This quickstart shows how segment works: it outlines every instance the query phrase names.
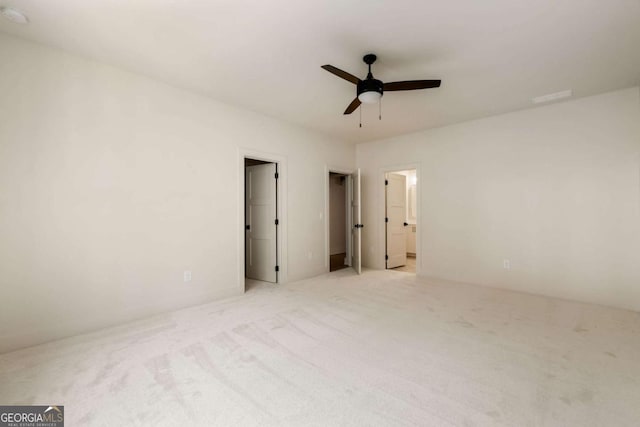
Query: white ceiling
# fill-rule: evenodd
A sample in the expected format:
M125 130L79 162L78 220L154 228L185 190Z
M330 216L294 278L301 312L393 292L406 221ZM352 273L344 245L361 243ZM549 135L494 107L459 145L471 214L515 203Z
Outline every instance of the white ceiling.
M352 142L372 140L533 106L530 98L570 88L579 97L640 84L640 0L421 0L417 1L335 0L21 0L0 0L0 6L12 6L28 14L31 23L24 27L0 19L0 31L64 49L205 94L219 100L277 117ZM355 95L355 87L319 68L328 63L363 78L367 72L361 56L372 51L380 57L373 70L376 77L384 81L436 78L444 80L441 89L387 93L383 98L383 119L378 121L378 105L364 106L362 128L358 127L359 114L341 115Z

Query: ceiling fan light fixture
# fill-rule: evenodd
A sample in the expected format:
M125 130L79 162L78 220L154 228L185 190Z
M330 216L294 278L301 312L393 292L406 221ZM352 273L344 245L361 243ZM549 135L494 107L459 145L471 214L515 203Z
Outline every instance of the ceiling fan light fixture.
M366 92L359 93L358 98L362 103L369 104L377 103L383 95L379 92L375 91L366 91Z
M369 104L378 103L383 94L383 82L374 78L370 76L366 79L361 81L357 84L357 97L362 103Z

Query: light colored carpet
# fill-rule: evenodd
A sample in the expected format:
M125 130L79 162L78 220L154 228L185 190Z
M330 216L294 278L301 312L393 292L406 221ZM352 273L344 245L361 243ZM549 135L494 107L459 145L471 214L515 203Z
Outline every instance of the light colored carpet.
M64 404L68 425L229 426L261 425L318 426L347 425L502 426L637 426L640 419L640 321L639 313L479 287L421 280L410 274L391 271L369 271L358 278L349 269L285 286L254 284L245 296L191 308L147 320L10 353L0 356L0 404Z

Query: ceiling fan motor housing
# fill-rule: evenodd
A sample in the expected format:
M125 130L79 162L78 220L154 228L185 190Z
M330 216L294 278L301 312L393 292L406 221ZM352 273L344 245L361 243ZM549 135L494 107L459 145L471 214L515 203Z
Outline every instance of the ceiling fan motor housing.
M383 91L383 82L379 80L371 78L369 78L359 82L357 85L357 94L359 98L361 94L368 92L375 92L379 93L381 98Z

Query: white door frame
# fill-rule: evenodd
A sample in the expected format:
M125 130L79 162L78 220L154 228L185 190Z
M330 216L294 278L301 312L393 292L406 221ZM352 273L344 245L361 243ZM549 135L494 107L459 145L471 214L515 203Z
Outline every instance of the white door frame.
M288 170L286 157L278 154L263 152L245 148L238 148L238 155L238 212L237 216L238 244L238 268L237 285L240 292L245 293L245 174L245 158L249 158L278 164L278 179L276 184L277 192L277 217L279 221L277 229L277 260L279 267L277 278L277 284L286 284L288 280L287 231L288 227L287 214L287 184Z
M422 228L420 219L421 209L421 193L420 189L421 169L420 163L408 163L380 168L378 172L377 196L378 202L377 214L378 220L378 235L382 237L377 244L382 262L382 269L386 269L386 262L385 258L386 252L386 240L385 217L386 203L385 184L386 174L408 170L416 170L416 265L416 275L420 275L422 268L421 264L422 250Z
M347 169L339 167L335 167L325 164L325 212L324 216L325 220L325 268L326 272L330 272L330 220L330 184L329 173L336 173L350 176L358 171L354 169ZM347 244L347 257L352 256L353 254L353 248L351 248L351 225L353 221L352 218L348 218L347 223L348 233L346 234ZM350 202L350 194L347 188L346 195L349 204ZM350 210L348 205L346 211L347 217Z

